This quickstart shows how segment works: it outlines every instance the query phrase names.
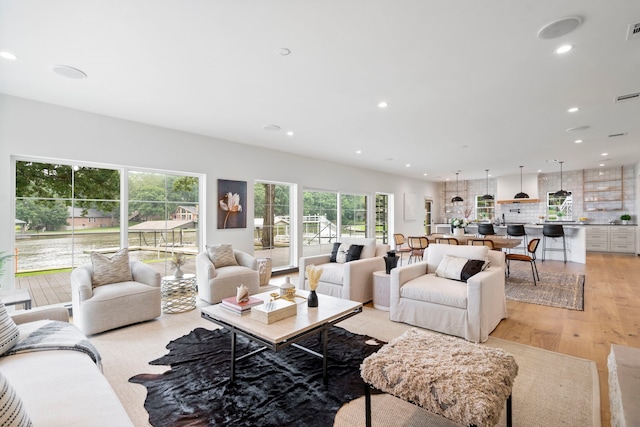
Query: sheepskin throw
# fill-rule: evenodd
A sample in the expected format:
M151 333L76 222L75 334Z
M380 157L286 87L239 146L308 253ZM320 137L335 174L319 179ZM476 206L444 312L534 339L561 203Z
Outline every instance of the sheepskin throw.
M513 356L501 350L469 342L462 339L412 328L364 360L361 366L361 375L365 382L382 391L418 405L430 411L462 425L493 426L497 424L507 399L511 394L513 383L518 371L518 367Z

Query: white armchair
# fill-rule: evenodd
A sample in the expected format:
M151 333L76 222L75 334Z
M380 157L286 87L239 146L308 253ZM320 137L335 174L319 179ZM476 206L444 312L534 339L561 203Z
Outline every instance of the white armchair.
M236 295L238 286L243 283L249 290L249 294L255 294L259 292L260 282L257 258L241 251L232 249L231 245L225 244L214 246L207 246L205 251L196 256L196 268L199 298L211 304L219 303L222 299Z
M375 238L341 238L339 243L364 245L359 259L343 263L335 262L330 262L330 254L302 257L299 262L299 278L298 289L309 290L308 279L306 275L306 267L312 264L323 269L317 289L319 293L359 302L370 302L373 298L373 272L386 269L383 257L390 250L390 246L386 244L377 244Z
M71 276L73 319L73 323L86 335L94 334L119 327L157 318L161 315L161 281L160 274L142 262L136 261L129 261L132 280L94 286L92 279L94 272L92 264L87 264L79 267L72 271Z
M469 341L484 342L502 319L507 317L505 290L505 254L499 251L491 250L485 246L464 246L432 244L425 251L424 262L397 268L391 271L390 290L390 320L404 323L464 338ZM461 258L482 260L489 259L489 267L472 276L465 282L436 276L435 272L444 256L448 255Z

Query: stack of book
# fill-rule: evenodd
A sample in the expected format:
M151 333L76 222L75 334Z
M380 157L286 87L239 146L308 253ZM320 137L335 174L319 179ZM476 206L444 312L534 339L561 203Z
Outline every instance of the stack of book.
M262 304L264 302L262 299L250 296L247 301L237 302L235 296L223 299L221 306L226 309L236 314L242 314L249 313L252 307Z

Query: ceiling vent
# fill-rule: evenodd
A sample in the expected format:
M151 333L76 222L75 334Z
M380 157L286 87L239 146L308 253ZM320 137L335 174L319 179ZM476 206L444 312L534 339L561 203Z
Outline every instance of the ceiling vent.
M621 132L623 133L617 133L608 135L609 139L610 138L618 137L626 135L626 132Z
M633 39L640 39L640 22L637 22L629 24L628 29L627 37L627 41L629 41Z
M640 92L635 92L637 93L632 93L624 95L618 96L616 97L614 102L619 102L626 101L634 99L640 98Z

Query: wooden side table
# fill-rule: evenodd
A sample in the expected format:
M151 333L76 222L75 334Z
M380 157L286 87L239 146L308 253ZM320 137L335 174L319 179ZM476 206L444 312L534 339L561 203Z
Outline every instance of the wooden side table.
M373 303L374 308L380 310L385 311L389 311L390 303L390 274L388 274L383 270L381 271L377 271L373 273L373 286L374 290Z
M162 311L166 313L177 313L189 311L196 307L196 274L185 274L179 278L172 276L164 276L161 280L161 289Z

